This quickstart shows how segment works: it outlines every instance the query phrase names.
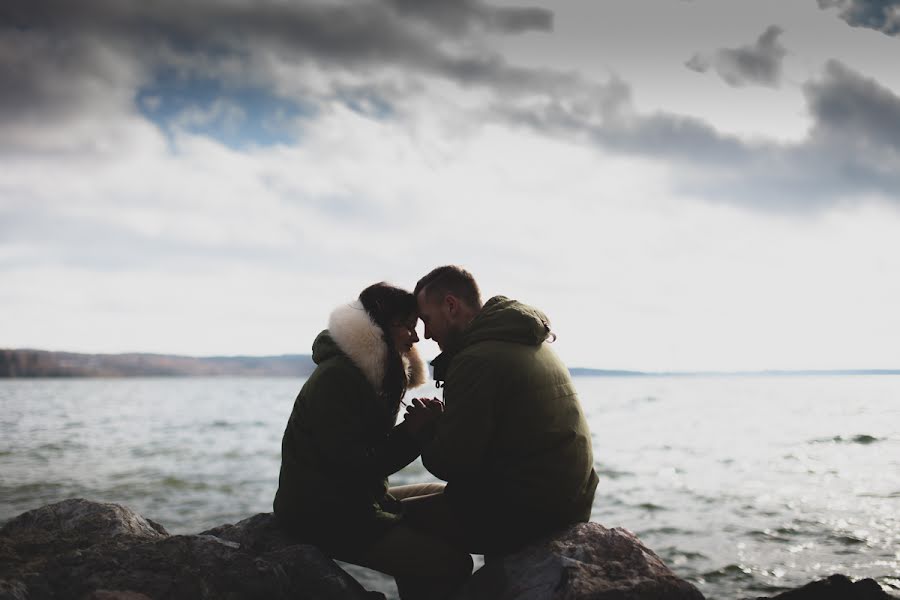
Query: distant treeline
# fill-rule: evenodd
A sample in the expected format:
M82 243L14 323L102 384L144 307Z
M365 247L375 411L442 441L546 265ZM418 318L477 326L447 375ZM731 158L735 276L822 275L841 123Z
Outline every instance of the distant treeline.
M0 378L23 377L129 377L154 376L308 376L315 366L309 355L287 355L263 357L194 357L138 353L109 355L103 354L85 354L22 349L0 349Z
M315 367L310 355L288 355L257 357L244 356L222 357L194 357L140 353L120 354L85 354L23 349L0 349L0 378L23 377L130 377L153 376L270 376L305 377L311 374ZM784 370L733 372L648 372L583 368L570 368L571 375L579 377L694 377L747 376L752 377L846 375L900 375L900 370Z

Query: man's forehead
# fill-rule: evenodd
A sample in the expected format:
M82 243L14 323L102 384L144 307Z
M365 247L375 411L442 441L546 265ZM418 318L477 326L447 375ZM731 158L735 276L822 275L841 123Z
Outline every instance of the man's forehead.
M435 303L436 298L434 293L430 292L427 287L426 289L421 290L416 297L417 304L421 313L423 308L426 308Z

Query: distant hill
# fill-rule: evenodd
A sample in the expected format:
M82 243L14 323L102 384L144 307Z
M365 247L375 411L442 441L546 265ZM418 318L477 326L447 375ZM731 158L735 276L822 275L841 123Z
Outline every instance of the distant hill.
M587 368L570 368L569 370L572 376L605 377L641 377L653 374L638 371L618 370L607 370Z
M25 349L0 349L0 378L27 377L135 377L158 376L244 376L305 377L311 374L315 367L310 355L194 357L141 353L117 354L86 354ZM900 370L784 370L729 372L649 372L584 368L570 368L571 375L581 377L665 377L768 376L887 375L900 375Z
M304 377L309 375L315 367L310 355L288 355L257 357L241 356L206 357L195 357L141 353L119 354L85 354L24 349L0 349L0 378L23 377L130 377L153 376L289 376Z
M665 372L650 372L619 370L606 370L587 368L571 368L570 372L573 376L592 377L787 377L810 376L854 376L877 375L900 375L900 370L882 369L849 369L827 370L771 370L749 371L687 371Z

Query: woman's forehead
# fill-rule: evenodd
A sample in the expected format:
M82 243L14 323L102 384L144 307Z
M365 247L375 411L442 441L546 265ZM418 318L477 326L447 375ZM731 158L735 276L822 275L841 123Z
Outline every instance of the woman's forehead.
M404 316L399 317L396 321L397 324L399 324L411 327L415 327L419 317L417 313L412 313L412 314Z

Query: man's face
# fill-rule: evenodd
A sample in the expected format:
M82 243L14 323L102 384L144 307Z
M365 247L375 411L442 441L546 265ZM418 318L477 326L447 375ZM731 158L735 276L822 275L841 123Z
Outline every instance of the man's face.
M417 303L420 317L424 325L424 339L433 339L438 345L443 352L452 337L452 326L449 312L443 300L439 297L429 298L423 289L417 296Z

